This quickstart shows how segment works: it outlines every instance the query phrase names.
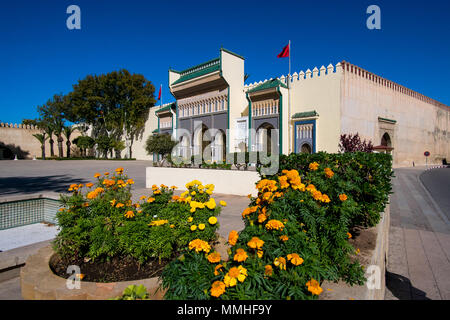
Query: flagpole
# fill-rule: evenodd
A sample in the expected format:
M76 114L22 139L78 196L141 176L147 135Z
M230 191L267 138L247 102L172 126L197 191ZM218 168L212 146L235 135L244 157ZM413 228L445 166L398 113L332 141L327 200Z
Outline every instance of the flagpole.
M292 153L291 152L291 105L291 97L290 93L291 81L290 79L291 75L291 42L289 39L289 64L288 83L288 154Z

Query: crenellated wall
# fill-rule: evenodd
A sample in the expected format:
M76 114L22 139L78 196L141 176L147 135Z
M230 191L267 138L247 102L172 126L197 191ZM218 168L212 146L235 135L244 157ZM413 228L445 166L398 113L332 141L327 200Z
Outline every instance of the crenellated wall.
M27 125L7 123L0 123L0 159L4 159L7 151L3 151L5 148L10 150L15 155L17 154L18 159L31 159L34 157L41 157L41 143L32 135L43 132L35 126L31 125ZM48 138L45 143L46 157L50 157L50 146ZM57 138L53 135L54 145L54 154L58 156ZM76 130L71 136L71 140L72 140L81 134ZM63 147L64 158L66 155L66 140L64 136Z
M343 79L341 93L341 115L342 133L352 133L359 132L362 137L372 140L375 145L380 145L382 136L385 132L390 136L393 149L394 162L395 166L408 166L425 164L424 152L428 150L431 154L427 163L441 163L443 157L450 161L450 108L437 101L398 84L369 72L359 67L343 61Z

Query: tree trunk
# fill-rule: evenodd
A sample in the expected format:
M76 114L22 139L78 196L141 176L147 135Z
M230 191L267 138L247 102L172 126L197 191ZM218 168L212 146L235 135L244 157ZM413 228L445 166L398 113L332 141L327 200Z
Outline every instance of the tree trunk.
M58 148L59 158L63 158L63 138L60 136L59 135L57 140L58 142Z
M50 156L53 157L54 157L54 149L53 144L54 146L54 140L52 139L49 140L50 148Z
M70 158L70 154L71 150L70 151L71 143L68 139L66 142L67 151L66 149L67 158Z
M45 160L45 140L44 142L41 146L42 155L42 159Z

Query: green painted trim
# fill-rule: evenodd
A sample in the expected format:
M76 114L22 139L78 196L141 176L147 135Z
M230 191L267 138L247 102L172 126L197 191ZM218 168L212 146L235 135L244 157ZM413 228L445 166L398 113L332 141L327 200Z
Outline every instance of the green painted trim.
M259 85L252 89L247 91L249 93L265 90L273 88L279 88L280 86L286 88L288 87L278 79L271 79L273 80L269 80Z
M176 127L175 129L179 128L178 127L178 122L179 116L178 116L179 114L178 103L177 101L175 102L176 106Z
M251 131L252 111L252 105L251 101L248 96L248 93L246 93L246 99L247 99L249 103L249 107L248 124L248 144L249 150L247 151L251 151Z
M160 119L158 116L158 134L160 131Z
M224 51L230 54L242 59L242 60L246 60L245 59L244 57L229 50L224 48L221 48L221 51Z
M279 97L280 102L279 103L279 129L280 127L279 134L279 146L280 144L279 150L279 154L283 154L283 114L282 95L280 90L278 86L277 90Z
M378 117L378 120L389 122L394 124L398 121L392 119L382 118L383 117Z

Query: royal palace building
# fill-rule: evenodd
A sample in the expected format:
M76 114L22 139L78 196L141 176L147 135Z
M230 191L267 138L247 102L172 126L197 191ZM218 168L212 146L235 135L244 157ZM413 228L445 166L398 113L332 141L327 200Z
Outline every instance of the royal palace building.
M144 144L148 136L154 134L170 134L178 143L177 154L185 158L208 151L214 161L223 161L228 152L269 150L286 154L302 152L314 153L320 151L337 152L341 133L358 133L364 139L370 140L378 152L392 153L395 166L411 166L425 163L424 151L430 151L429 163L442 163L443 159L450 160L450 107L394 82L381 77L345 61L272 79L245 84L246 76L244 69L245 58L222 48L217 58L180 71L169 69L169 89L174 98L173 102L152 108L142 139L133 144L133 154L139 159L151 159L145 153Z

